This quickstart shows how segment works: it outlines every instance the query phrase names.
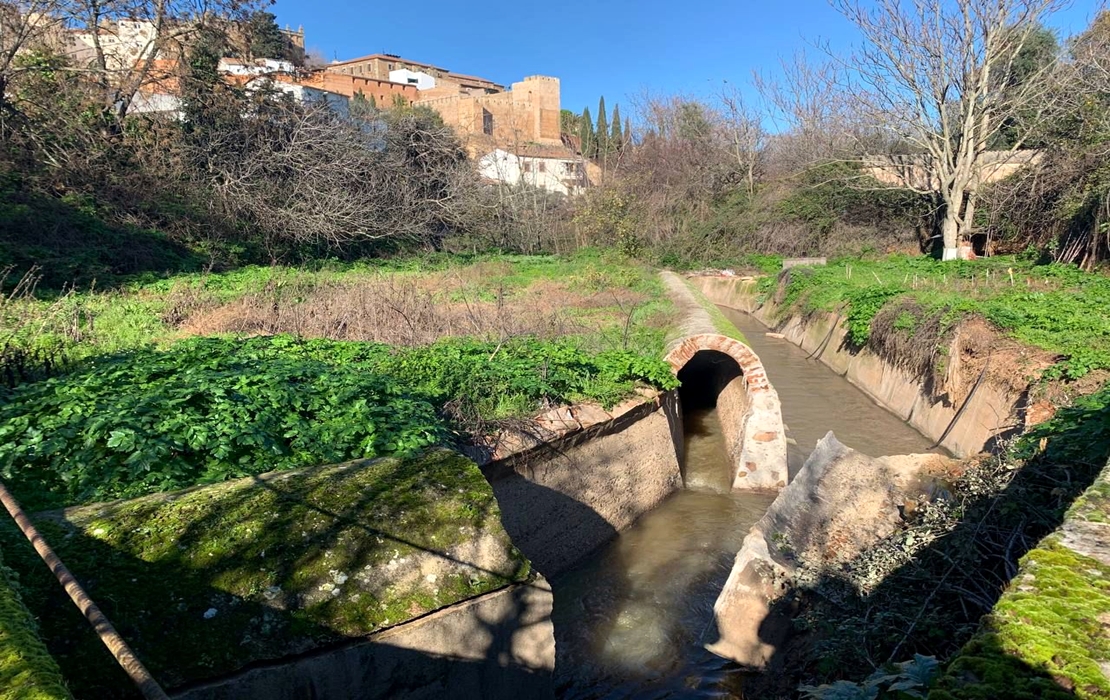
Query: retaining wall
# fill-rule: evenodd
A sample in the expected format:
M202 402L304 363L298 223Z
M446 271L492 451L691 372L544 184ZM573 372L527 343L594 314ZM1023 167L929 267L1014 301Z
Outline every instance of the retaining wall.
M681 485L679 458L682 441L682 422L676 392L668 392L583 428L579 421L564 434L485 465L483 469L499 502L503 525L513 542L540 572L549 578L569 568L655 507ZM581 410L575 419L573 409L560 409L568 412L566 421L584 419Z
M970 399L966 408L945 437L940 440L962 406L927 392L920 378L886 360L867 348L855 349L846 341L847 331L845 319L836 313L819 313L804 317L795 314L779 320L780 309L770 302L759 304L753 279L721 276L696 276L690 280L713 303L750 313L807 352L816 352L816 358L865 392L877 402L956 455L963 457L992 448L998 439L1023 424L1025 398L1022 393L984 381Z
M368 700L380 698L488 698L510 700L523 697L554 698L551 680L554 663L554 633L551 621L552 597L550 586L541 578L532 583L516 585L460 603L373 636L359 643L270 666L255 668L222 680L173 694L174 700L236 700L247 698L274 700Z

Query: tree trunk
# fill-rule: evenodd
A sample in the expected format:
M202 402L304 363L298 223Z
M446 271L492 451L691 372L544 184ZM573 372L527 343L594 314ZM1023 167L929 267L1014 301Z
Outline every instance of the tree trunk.
M949 203L945 208L945 214L941 229L943 247L942 260L956 260L959 256L959 230L956 207Z

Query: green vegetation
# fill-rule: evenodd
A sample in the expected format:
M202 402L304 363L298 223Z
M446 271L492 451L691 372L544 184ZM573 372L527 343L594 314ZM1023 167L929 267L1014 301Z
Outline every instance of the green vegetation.
M806 678L822 682L868 676L873 661L924 653L949 662L932 700L1059 697L1107 697L1106 681L1093 680L1102 662L1110 661L1110 651L1100 617L1110 602L1110 568L1063 547L1057 530L1066 519L1091 522L1110 520L1110 490L1105 477L1110 454L1110 384L1059 409L1055 416L1004 446L1001 454L968 461L962 474L945 484L945 497L919 504L904 526L836 574L826 576L799 597L803 612L795 624L812 635L798 659Z
M150 493L270 471L386 455L404 455L445 441L462 426L446 420L445 406L452 404L456 418L489 421L532 414L547 406L592 400L608 407L631 394L639 381L670 389L676 382L664 360L620 350L589 354L569 340L549 341L513 337L499 344L449 339L425 347L392 350L385 345L275 336L239 340L214 338L185 340L164 350L140 350L88 361L72 372L15 388L0 409L0 473L20 499L32 510Z
M63 517L37 516L37 526L78 578L93 590L100 606L160 681L168 688L230 672L250 662L278 658L372 632L529 577L529 566L502 529L495 495L475 464L445 449L414 458L375 460L236 481L175 494L69 511ZM129 697L130 685L78 611L65 600L65 593L10 524L0 525L0 542L12 566L20 569L27 606L39 612L44 636L77 696L91 698Z
M0 300L0 337L6 345L43 351L71 362L92 356L172 343L182 336L177 326L194 314L253 297L265 304L302 305L317 291L333 288L355 292L364 285L370 291L413 291L436 305L469 304L474 314L494 314L477 308L479 301L495 304L506 314L517 312L517 300L531 304L520 313L534 313L541 305L568 318L574 326L559 334L576 336L586 348L597 350L627 348L651 357L660 354L670 304L654 271L613 253L585 250L568 256L454 255L441 254L351 263L325 259L305 267L249 266L222 273L179 274L162 279L149 275L130 276L130 281L106 289L78 291L62 295L41 293ZM453 334L477 334L469 312ZM543 292L561 291L564 303L555 309ZM500 339L495 329L480 325L478 334ZM401 306L392 312L391 324L403 323ZM18 281L10 276L3 281L11 288Z
M709 301L701 291L684 279L684 283L697 302L708 314L716 332L720 334L747 344L747 340L743 334L724 314L719 307Z
M0 559L0 700L66 700L70 697L56 663L39 637L37 625L22 601L16 576ZM27 550L30 546L23 542L23 548Z
M806 312L840 310L846 315L851 341L864 346L870 338L872 322L880 310L897 299L914 301L927 315L939 314L949 329L965 316L977 313L1020 342L1060 355L1061 360L1049 375L1076 380L1092 371L1110 369L1110 281L1106 276L1082 272L1073 266L1053 264L1041 265L1014 257L1000 257L971 262L940 262L928 258L895 256L876 260L845 258L830 261L830 265L792 269L781 278L782 309ZM768 294L777 282L765 279L761 291ZM905 318L898 325L908 331L913 331Z
M1080 698L1084 700L1110 697L1110 682L1100 666L1110 661L1110 643L1105 632L1110 608L1110 566L1059 545L1059 535L1052 535L1025 557L1012 584L983 623L983 629L961 652L949 666L936 691L929 695L930 700L987 700L1000 697L1027 698Z

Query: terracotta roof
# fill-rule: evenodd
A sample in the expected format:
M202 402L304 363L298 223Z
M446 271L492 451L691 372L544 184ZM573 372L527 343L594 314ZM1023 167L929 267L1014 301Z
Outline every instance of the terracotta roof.
M329 66L348 65L346 64L357 63L377 59L402 63L431 68L447 72L447 69L431 64L403 58L398 56L394 56L383 54L372 54L367 56L330 63Z
M519 157L541 158L545 158L567 160L576 160L580 157L574 151L564 146L552 146L536 144L526 144L522 146L511 150Z
M454 79L460 81L468 81L485 84L497 87L503 87L502 85L490 80L476 76L468 75L451 72L446 76L450 79Z

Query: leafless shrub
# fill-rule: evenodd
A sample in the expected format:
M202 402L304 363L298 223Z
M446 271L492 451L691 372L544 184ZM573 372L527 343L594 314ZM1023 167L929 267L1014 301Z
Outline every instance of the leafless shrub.
M280 283L272 282L263 289L222 306L200 308L181 324L182 331L192 334L230 333L265 334L290 333L307 337L381 342L396 345L423 345L448 336L471 336L495 342L526 334L550 339L593 329L573 312L613 306L632 309L643 300L629 291L611 292L607 295L581 293L557 283L537 282L523 292L514 293L479 287L452 272L417 280L399 275L352 282L317 282L305 274Z

